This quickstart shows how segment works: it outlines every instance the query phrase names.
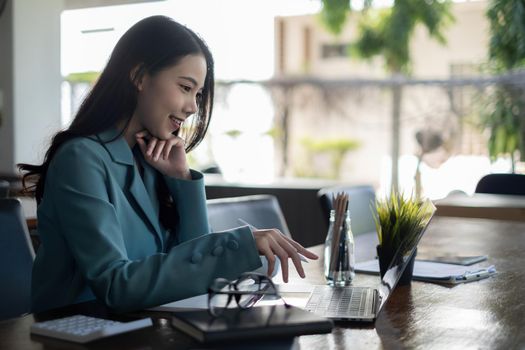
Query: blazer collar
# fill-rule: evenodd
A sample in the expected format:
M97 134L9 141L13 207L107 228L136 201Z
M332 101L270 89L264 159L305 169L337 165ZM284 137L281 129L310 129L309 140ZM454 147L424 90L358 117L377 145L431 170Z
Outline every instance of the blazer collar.
M127 165L133 166L134 164L133 154L131 149L127 143L123 135L119 135L120 132L117 128L113 127L96 135L97 139L101 142L108 151L113 161L119 163Z
M138 158L144 168L144 180L142 180L135 164L133 152L122 135L119 135L119 131L115 128L111 128L96 135L97 139L101 142L108 152L113 161L125 165L132 166L132 172L131 181L129 185L129 190L134 199L148 219L156 234L162 250L164 249L164 242L161 228L158 217L159 207L155 193L155 170L148 165L140 156Z

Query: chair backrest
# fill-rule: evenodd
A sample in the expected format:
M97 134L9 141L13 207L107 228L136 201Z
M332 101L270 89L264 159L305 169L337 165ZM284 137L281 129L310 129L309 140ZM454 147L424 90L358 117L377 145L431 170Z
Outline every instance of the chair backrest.
M8 181L4 180L0 180L0 198L7 198L9 195L9 190L10 184Z
M31 278L33 261L35 256L20 201L13 198L0 199L0 280L2 285L0 288L0 319L6 319L16 317L29 312L30 308Z
M321 206L327 227L328 228L330 210L333 209L332 202L332 196L334 196L340 192L346 192L349 196L349 203L348 205L350 213L352 234L357 235L376 231L374 216L375 206L373 205L375 201L375 192L372 186L366 185L359 186L344 186L324 188L318 191L318 196L319 202Z
M259 229L275 228L280 230L284 234L291 237L287 224L276 197L272 195L251 195L247 196L234 197L211 199L207 201L208 216L210 227L213 231L220 231L238 227L243 225L242 220Z
M489 174L482 177L479 181L474 192L479 193L499 194L516 195L525 195L525 175L519 174L515 174L502 173L498 174Z

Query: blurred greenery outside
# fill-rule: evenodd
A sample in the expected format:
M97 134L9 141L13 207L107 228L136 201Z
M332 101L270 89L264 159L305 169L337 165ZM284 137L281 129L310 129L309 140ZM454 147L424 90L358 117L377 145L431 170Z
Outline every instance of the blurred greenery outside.
M404 75L410 75L410 55L409 44L415 28L419 24L423 25L428 31L429 37L445 45L446 41L442 33L444 28L454 20L450 10L450 1L444 1L396 0L392 7L378 10L372 9L373 0L366 0L364 4L363 14L358 25L358 38L354 44L350 46L350 54L366 60L379 55L384 58L386 70L391 73L393 77ZM392 136L391 157L392 161L391 176L391 186L393 190L397 191L399 187L399 168L401 121L401 103L403 96L403 90L401 85L395 85L392 89ZM347 0L322 0L323 5L321 15L322 22L326 25L327 29L335 35L341 33L348 14L351 10L351 2ZM416 196L420 196L421 192L420 166L423 154L418 159L415 177Z
M491 159L495 159L501 155L510 155L512 160L512 169L514 173L516 158L525 162L525 89L524 85L500 84L482 98L481 125L489 131L488 148ZM490 73L499 74L525 67L525 2L521 0L491 0L487 14L490 24L490 34L489 61L486 68Z
M397 0L391 8L377 10L372 7L374 0L366 0L358 28L360 34L357 41L348 46L350 57L368 60L376 56L383 56L386 71L391 73L392 79L384 85L378 84L389 89L392 97L392 134L399 134L402 116L401 103L406 82L410 82L410 57L409 42L415 27L420 24L426 27L430 37L444 44L446 41L442 34L443 29L454 21L450 11L450 1ZM503 155L511 155L514 171L514 159L525 159L525 107L523 87L511 83L492 83L482 89L472 86L478 93L471 93L471 103L480 107L471 107L459 122L484 130L488 136L487 148L492 160ZM281 175L286 173L301 177L340 179L345 158L352 158L352 153L363 145L362 141L343 136L314 137L307 135L298 135L293 142L299 142L304 154L289 159L288 152L291 130L286 119L290 111L276 102L274 126L262 134L272 137L276 148L280 148ZM522 0L491 0L487 16L490 21L490 58L478 72L498 76L525 67L525 11ZM421 191L419 167L426 155L440 148L450 151L453 147L451 137L447 138L443 130L426 128L414 135L420 148L416 155L418 160L415 177L417 192ZM324 4L318 18L336 37L343 27L351 10L349 0L319 0ZM64 80L72 84L94 84L100 72L81 72L68 75ZM280 87L279 82L259 82L272 94L275 89L287 90L288 85L284 79L284 85ZM244 130L232 129L222 133L235 140L244 134ZM392 149L392 160L399 157L399 138L394 138ZM209 164L202 164L190 153L189 160L191 165L197 169ZM324 159L327 168L319 169L316 165L318 159ZM397 162L393 162L392 173L397 173ZM219 81L217 89L222 89ZM327 87L320 84L321 89ZM304 85L299 80L298 85Z
M305 147L307 160L306 162L296 163L296 167L300 164L308 164L308 167L300 168L296 168L296 174L299 173L304 177L319 177L333 179L339 179L343 160L348 152L358 149L360 145L360 142L356 140L346 139L313 139L309 137L306 137L301 140L302 145ZM329 158L327 169L320 169L316 166L315 157L320 157L322 156L328 156Z
M371 11L373 0L364 0L364 14L359 24L359 39L351 47L349 54L367 59L380 54L385 58L386 69L394 74L410 75L410 61L409 42L415 26L420 23L426 27L430 37L445 45L446 39L442 34L442 29L455 20L450 11L451 1L396 0L391 8ZM525 90L523 85L505 84L497 84L491 91L478 95L477 99L482 107L474 121L477 126L489 132L488 149L491 160L495 160L498 156L510 156L512 164L512 172L515 172L515 157L525 162ZM492 74L502 74L525 66L525 2L521 0L490 0L486 15L490 23L490 37L489 58L483 70ZM351 8L351 2L347 0L322 0L323 7L320 15L321 21L329 31L336 35L341 32ZM393 113L394 133L398 132L395 125L399 121L400 109L399 104L394 103ZM424 152L423 147L419 156L416 174L416 191L420 193L420 184L418 184L419 168ZM401 87L392 89L394 100L402 100ZM394 144L393 159L400 155L396 150L399 146ZM392 172L398 172L396 167Z
M67 76L66 76L64 80L72 84L77 83L87 83L91 85L93 85L96 81L100 75L101 72L87 71L89 72L84 72L72 73Z

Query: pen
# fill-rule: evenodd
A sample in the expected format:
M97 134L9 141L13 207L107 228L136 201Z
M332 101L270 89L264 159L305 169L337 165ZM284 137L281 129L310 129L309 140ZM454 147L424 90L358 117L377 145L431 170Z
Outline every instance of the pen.
M492 275L496 273L494 266L490 266L490 267L476 271L470 272L466 272L464 275L456 277L456 280L465 281L474 281L483 279L491 276Z
M259 230L256 227L250 224L244 220L240 218L238 218L238 221L245 225L247 225L253 230ZM301 253L297 252L300 258L300 260L306 263L310 263L309 262Z

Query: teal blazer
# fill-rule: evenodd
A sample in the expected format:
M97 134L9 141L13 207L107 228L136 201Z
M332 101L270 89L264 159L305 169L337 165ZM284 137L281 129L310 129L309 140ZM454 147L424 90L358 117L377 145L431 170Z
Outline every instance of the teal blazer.
M218 233L210 233L207 216L203 176L198 172L191 170L192 180L177 179L163 176L175 204L174 210L179 217L177 227L168 230L159 222L159 206L155 188L159 173L145 162L140 152L135 152L145 171L142 178L134 164L133 152L122 136L109 143L118 133L112 129L92 137L80 137L69 141L61 146L50 163L47 174L43 198L38 207L38 230L41 242L34 264L32 279L32 309L36 312L97 298L107 306L118 311L126 311L146 308L204 293L213 280L218 277L233 279L243 272L256 270L261 264L252 233L247 226Z

